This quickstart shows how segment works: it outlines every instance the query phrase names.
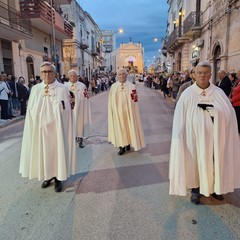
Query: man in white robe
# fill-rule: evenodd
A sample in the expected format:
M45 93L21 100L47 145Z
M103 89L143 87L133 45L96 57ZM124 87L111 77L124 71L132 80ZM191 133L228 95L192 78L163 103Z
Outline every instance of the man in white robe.
M140 118L139 113L138 101L138 97L135 85L127 81L127 71L123 68L118 70L117 75L118 81L111 86L109 94L108 103L108 141L112 143L115 147L119 147L118 155L121 155L130 150L130 146L132 146L136 152L137 151L145 147L144 135L143 132Z
M76 132L75 137L76 137L76 141L81 149L82 148L84 147L83 142L83 138L89 136L90 130L91 119L90 108L90 104L86 86L81 82L78 81L78 76L76 71L75 70L71 70L68 72L69 82L65 82L65 84L70 92L72 92L74 99L74 106L72 110L73 112L73 119L75 127Z
M42 184L42 189L50 186L51 181L55 180L55 191L59 193L62 189L62 185L61 181L66 180L70 175L75 174L75 148L70 100L70 95L67 88L55 79L56 73L55 66L48 62L43 62L40 67L41 75L43 82L36 85L32 88L28 104L23 135L19 172L24 177L28 177L29 179L38 178L38 180L45 180Z
M233 108L229 100L221 89L210 83L211 73L211 65L207 62L200 62L196 68L196 82L185 90L182 94L176 106L173 123L171 150L170 153L170 167L169 171L170 185L169 193L172 195L178 195L183 196L187 195L187 189L191 189L191 202L195 204L199 203L201 194L207 197L212 194L213 197L219 200L223 200L222 194L235 191L233 190L240 187L240 176L239 171L240 167L239 154L239 144L237 130L237 123Z

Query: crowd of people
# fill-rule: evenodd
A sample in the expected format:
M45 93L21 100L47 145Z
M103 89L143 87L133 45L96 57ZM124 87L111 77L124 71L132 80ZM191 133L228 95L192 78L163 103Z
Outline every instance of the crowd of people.
M19 172L25 177L43 179L42 188L48 188L54 179L56 192L62 192L62 182L72 175L76 173L76 142L80 148L84 147L83 139L89 134L91 119L88 91L89 86L93 96L110 88L108 100L108 141L120 149L117 155L122 155L131 150L137 151L145 147L144 135L139 114L137 89L135 84L136 80L143 81L146 87L162 90L164 97L172 97L176 103L174 114L170 155L170 164L169 175L170 183L169 194L174 195L186 195L188 190L191 189L191 202L199 205L202 194L207 197L211 195L219 201L225 198L221 195L231 192L240 187L240 176L237 171L240 167L238 159L239 153L239 144L238 137L239 131L240 89L240 72L228 74L223 69L218 72L219 81L215 84L209 82L212 76L211 65L207 62L202 62L190 70L183 73L177 72L173 74L161 73L157 75L141 75L129 74L124 68L119 69L116 76L101 75L93 78L89 81L85 78L79 77L75 70L69 70L68 77L62 76L60 80L57 79L55 66L48 62L44 62L40 67L41 75L38 80L30 80L28 89L24 86L25 80L21 77L16 84L14 78L3 73L0 75L1 107L1 116L7 118L13 113L9 112L9 104L11 99L12 109L16 110L21 105L21 114L26 115L21 154ZM23 104L22 98L23 92L27 95ZM26 103L28 99L28 110L26 114ZM20 105L16 101L17 97Z
M16 82L16 78L13 76L5 74L7 73L2 72L0 75L0 99L1 115L1 119L8 120L6 119L11 119L15 117L20 114L20 115L25 116L26 112L26 104L29 97L29 92L26 86L25 85L25 79L21 76Z
M177 102L181 95L184 90L190 86L195 83L196 79L195 68L193 68L189 71L184 71L183 73L179 72L175 72L171 74L165 73L167 72L162 72L156 75L151 75L151 74L144 76L144 82L145 86L154 89L160 89L163 93L164 97L168 97L172 99ZM215 85L221 88L229 99L233 106L236 114L238 125L238 132L240 135L240 71L228 73L224 70L219 70L217 74L218 80Z

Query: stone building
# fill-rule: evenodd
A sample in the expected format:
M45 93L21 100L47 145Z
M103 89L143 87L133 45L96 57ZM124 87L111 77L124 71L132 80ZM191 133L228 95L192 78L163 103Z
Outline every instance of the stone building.
M4 72L8 74L17 76L23 75L22 68L21 64L23 64L20 60L22 47L20 41L23 40L32 39L33 35L31 23L30 18L26 16L23 16L20 12L19 6L19 2L15 1L1 0L0 3L0 68L1 72Z
M143 73L144 66L143 57L143 52L144 50L141 43L133 43L130 39L130 43L122 43L119 48L112 52L112 58L113 72L116 72L118 69L123 67L129 70L129 72L138 73Z
M94 74L95 76L99 72L102 65L103 58L102 53L102 36L101 31L96 23L89 13L83 10L76 0L72 0L71 5L66 5L62 6L63 13L67 16L70 21L74 22L75 27L73 31L73 39L67 39L63 41L63 56L65 64L65 70L66 74L70 69L74 69L82 76L86 76L89 80Z
M60 1L33 0L29 1L25 0L19 0L19 5L21 14L25 15L30 18L32 27L32 39L23 40L19 41L18 45L19 49L19 60L21 64L21 68L20 71L27 81L32 77L34 78L38 75L40 75L40 71L39 66L44 61L49 61L54 63L56 67L59 76L64 74L64 64L62 56L62 41L65 39L72 38L73 30L73 26L71 22L66 19L62 12L61 7L62 4L70 4L71 0L58 0Z
M213 82L217 81L216 74L219 69L224 69L230 72L239 69L238 63L240 60L240 46L238 42L240 35L240 0L190 0L168 0L169 7L167 37L165 44L163 44L163 50L167 52L167 58L171 66L171 71L183 71L196 65L199 61L208 60L211 64L213 68L213 75L212 80Z

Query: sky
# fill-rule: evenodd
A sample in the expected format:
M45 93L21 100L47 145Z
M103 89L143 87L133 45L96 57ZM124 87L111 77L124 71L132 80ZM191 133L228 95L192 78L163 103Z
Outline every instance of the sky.
M161 39L166 36L167 17L168 7L167 0L77 0L81 7L90 14L101 30L111 30L116 31L121 28L125 31L121 34L116 32L116 48L120 47L120 43L128 43L131 37L133 43L141 42L144 49L144 61L147 65L153 62L155 57L159 56L159 49L161 49ZM159 40L157 42L153 41L155 37Z

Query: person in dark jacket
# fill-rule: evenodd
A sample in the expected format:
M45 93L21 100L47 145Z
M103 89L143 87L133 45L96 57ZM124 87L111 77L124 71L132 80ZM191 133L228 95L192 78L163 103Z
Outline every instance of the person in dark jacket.
M219 70L221 71L218 71L219 83L218 81L217 86L221 88L225 93L228 97L230 95L232 86L231 82L228 76L227 77L227 73L223 70Z
M25 80L23 77L20 77L18 81L17 87L18 91L18 98L20 102L20 113L23 117L24 116L26 115L26 104L29 97L29 93L25 85L24 86Z

